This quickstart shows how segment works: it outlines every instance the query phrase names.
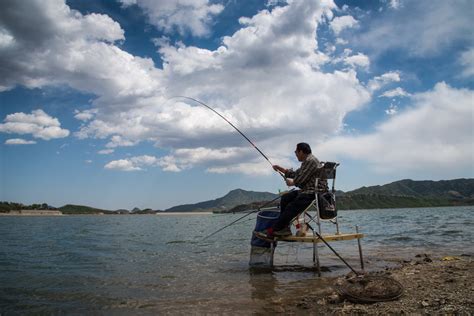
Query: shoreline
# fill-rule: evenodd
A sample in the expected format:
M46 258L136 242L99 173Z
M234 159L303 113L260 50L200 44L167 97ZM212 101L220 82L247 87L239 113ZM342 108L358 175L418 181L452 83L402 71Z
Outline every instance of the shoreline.
M474 314L474 286L472 281L474 277L474 261L470 255L435 257L425 254L418 254L413 259L401 260L396 267L387 267L383 270L369 273L371 275L378 275L391 277L400 283L404 289L403 295L396 300L369 304L353 303L338 294L334 287L330 286L322 290L317 284L322 281L318 278L305 281L305 288L313 290L296 293L286 294L279 297L272 298L274 312L280 313L318 315L384 315L389 314L428 315L432 314L469 315ZM338 281L345 280L346 276L328 277L327 282L334 286Z

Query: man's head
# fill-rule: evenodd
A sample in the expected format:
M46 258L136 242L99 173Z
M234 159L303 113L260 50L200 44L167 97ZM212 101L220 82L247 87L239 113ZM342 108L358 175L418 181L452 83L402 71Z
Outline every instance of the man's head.
M312 153L311 148L308 143L298 143L296 147L295 153L298 159L298 161L304 161L308 155Z

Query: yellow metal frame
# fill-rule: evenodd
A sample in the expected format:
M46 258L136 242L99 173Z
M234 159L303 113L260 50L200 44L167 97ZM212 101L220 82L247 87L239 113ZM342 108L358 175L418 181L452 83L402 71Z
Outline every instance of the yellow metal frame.
M302 212L300 216L303 216L303 225L307 225L308 230L302 236L274 237L271 244L272 252L272 258L271 263L273 266L273 255L275 248L275 241L288 242L292 242L313 243L313 263L316 265L319 276L321 274L318 250L317 243L336 241L357 240L360 260L361 269L364 270L364 266L361 243L360 239L364 237L364 234L360 233L358 226L355 226L355 233L340 233L339 228L338 218L337 216L332 219L322 219L320 215L319 203L318 202L319 196L317 191L315 194L315 198L307 208ZM335 163L331 170L327 169L325 179L332 179L332 193L335 193L335 187L336 169L339 164ZM322 222L329 222L335 225L336 233L323 235L321 231ZM317 190L318 186L319 178L316 179L315 187ZM291 224L299 223L298 216ZM311 227L310 223L316 224L318 227ZM319 231L320 238L316 232ZM328 247L332 248L326 243ZM346 263L345 261L341 258Z
M339 241L359 239L364 237L364 234L360 233L350 233L346 234L340 233L342 234L328 235L320 235L327 241ZM313 242L319 243L323 241L318 237L316 236L287 236L289 237L275 238L275 241L299 242L304 242L315 243Z

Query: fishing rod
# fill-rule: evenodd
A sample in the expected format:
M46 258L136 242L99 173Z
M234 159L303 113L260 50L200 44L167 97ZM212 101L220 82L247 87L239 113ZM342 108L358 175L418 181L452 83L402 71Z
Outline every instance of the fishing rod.
M230 121L220 113L208 105L201 101L197 99L191 97L178 95L179 96L174 96L169 98L169 99L180 98L191 100L206 107L207 108L212 111L227 122L229 124L242 136L264 157L272 167L273 169L273 164L269 159L252 141ZM282 176L285 181L286 179L284 175L281 171L277 172Z
M252 214L259 211L264 207L268 205L276 200L280 198L280 195L274 199L270 201L269 201L256 209L247 213L243 216L235 220L229 224L223 227L209 235L203 238L202 241L214 235L228 227L232 226L232 225L251 214ZM289 191L290 192L295 190L295 188L294 188Z
M314 233L318 238L324 242L324 243L344 264L358 276L362 274L358 272L341 256L339 254L322 236L322 235L317 232L309 223L306 223L306 224ZM310 214L305 214L307 215L312 219L314 218L309 215Z

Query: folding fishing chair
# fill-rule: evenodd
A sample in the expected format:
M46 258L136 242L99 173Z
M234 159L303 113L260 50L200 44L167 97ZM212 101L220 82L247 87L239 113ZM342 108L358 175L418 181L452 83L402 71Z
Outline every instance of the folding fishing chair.
M270 244L271 259L270 264L273 265L273 255L277 241L288 242L305 242L313 244L313 261L320 276L321 274L317 243L323 243L335 253L346 265L352 269L348 264L327 242L330 241L341 241L357 239L358 244L361 269L364 270L362 251L360 240L365 235L360 233L356 225L356 233L340 233L337 214L335 191L336 168L340 165L334 162L323 162L317 171L315 183L315 197L308 207L299 214L292 222L296 227L297 232L296 236L278 237L273 237ZM335 226L336 230L336 234L322 234L322 228L323 221ZM331 190L328 186L328 180L332 180Z
M336 235L340 234L337 216L336 202L335 189L336 169L339 163L331 162L321 162L322 166L317 171L317 176L315 186L315 199L310 204L297 218L294 222L297 229L303 230L305 236L307 233L304 225L312 231L315 229L311 224L316 223L319 234L322 234L322 223L326 222L334 224L336 228ZM329 192L327 180L332 180L332 186Z

